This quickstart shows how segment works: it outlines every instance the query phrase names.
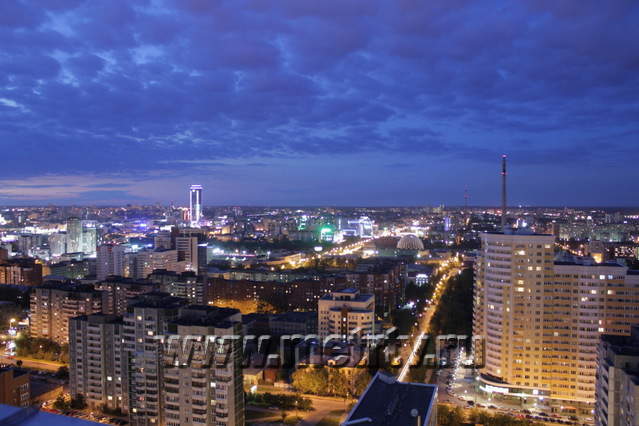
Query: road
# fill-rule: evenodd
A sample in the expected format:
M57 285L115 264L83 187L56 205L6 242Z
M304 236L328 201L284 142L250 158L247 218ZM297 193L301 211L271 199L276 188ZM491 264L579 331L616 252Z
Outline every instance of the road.
M41 360L37 360L25 358L16 357L10 358L4 355L0 355L0 363L7 364L15 364L19 360L23 361L22 367L40 370L53 371L57 371L63 364L51 361Z
M299 262L306 264L314 260L318 260L335 256L343 256L352 254L362 249L366 243L372 240L370 238L366 238L350 244L346 245L341 245L324 252L313 254L306 253L302 253L303 256L308 256L302 258Z
M426 305L423 310L423 315L417 319L409 340L403 348L401 352L401 358L405 361L401 370L398 376L398 381L405 381L412 365L416 362L423 347L427 340L423 338L429 334L431 320L437 309L439 300L445 289L446 285L450 279L460 273L459 263L453 259L450 263L443 265L444 268L449 269L440 279L437 283L431 299ZM427 372L428 376L425 381L428 382L432 373L432 369Z
M265 392L301 396L310 399L313 404L313 411L307 412L302 411L288 410L289 415L299 415L303 420L298 424L301 426L309 426L317 424L324 418L329 416L336 417L336 412L340 411L345 414L352 400L344 400L343 398L325 397L317 396L306 394L301 394L294 392L286 391L268 386L260 386L260 392ZM276 412L278 415L282 412L278 410Z

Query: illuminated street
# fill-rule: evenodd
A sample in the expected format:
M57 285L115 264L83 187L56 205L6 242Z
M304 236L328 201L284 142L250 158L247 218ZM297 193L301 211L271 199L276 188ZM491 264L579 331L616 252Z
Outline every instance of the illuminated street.
M425 303L422 316L418 318L411 333L409 340L405 343L402 351L401 358L406 360L398 376L398 381L405 381L410 368L416 361L426 340L423 338L429 333L431 320L438 307L439 300L445 289L448 282L453 276L457 275L461 272L460 265L458 260L453 260L442 264L441 269L447 271L437 283L431 299ZM433 370L429 370L428 375L425 381L428 382ZM410 347L410 353L407 352Z

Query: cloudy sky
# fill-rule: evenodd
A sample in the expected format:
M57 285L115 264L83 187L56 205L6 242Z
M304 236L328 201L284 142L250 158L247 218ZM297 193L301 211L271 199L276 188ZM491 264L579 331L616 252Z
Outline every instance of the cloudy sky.
M99 204L186 201L189 183L203 183L205 204L278 205L391 205L462 204L466 187L474 204L498 204L500 154L510 155L511 202L532 205L638 205L639 105L639 2L632 0L531 0L527 1L399 0L135 0L10 0L0 4L0 204Z

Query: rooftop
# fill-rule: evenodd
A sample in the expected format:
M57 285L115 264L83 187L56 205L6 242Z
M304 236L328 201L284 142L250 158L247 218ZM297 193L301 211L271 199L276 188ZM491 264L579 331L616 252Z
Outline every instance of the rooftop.
M29 371L18 368L12 367L8 366L10 367L4 367L0 368L0 374L2 373L9 372L13 372L13 378L16 378L29 373L27 372Z
M624 267L616 262L609 262L597 263L592 257L588 256L577 256L567 252L561 252L557 254L554 260L554 265L572 265L581 266L604 267L615 267L619 268Z
M552 234L538 233L533 232L530 228L510 228L500 232L495 231L491 232L486 232L486 234L495 235L503 235L522 236L545 237L552 237Z
M189 302L185 299L172 296L168 293L162 292L152 292L148 293L142 294L133 299L129 306L130 309L137 308L159 308L172 309L182 307Z
M394 377L382 372L378 372L369 384L367 388L347 417L346 422L351 422L359 420L362 425L368 424L381 426L388 425L403 425L407 426L421 424L428 424L437 396L437 387L432 385L398 382ZM417 417L421 418L419 424Z
M358 290L350 288L346 288L348 289L339 290L323 295L319 300L332 301L361 302L366 302L372 299L375 296L371 294L361 294Z
M189 326L220 326L227 328L230 323L228 318L241 312L237 309L203 305L190 305L180 309L178 318L171 323L176 325Z
M7 426L19 425L22 426L37 426L45 424L48 426L88 426L99 425L100 423L93 422L77 418L54 414L30 408L23 408L0 404L0 424Z
M84 315L73 318L74 319L85 320L90 323L95 324L101 324L122 323L122 317L117 315L108 314L102 313L95 313L88 315Z

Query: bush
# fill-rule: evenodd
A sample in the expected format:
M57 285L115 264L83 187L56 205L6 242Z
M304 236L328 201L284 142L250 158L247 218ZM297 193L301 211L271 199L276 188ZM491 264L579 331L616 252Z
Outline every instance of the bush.
M298 396L285 394L257 393L259 394L247 394L247 403L254 405L266 407L274 406L284 410L292 410L296 409L302 411L309 411L313 410L312 402L310 399Z
M64 380L68 380L69 378L69 371L67 367L66 366L62 366L60 367L59 367L55 375L57 379L58 378Z
M59 394L57 398L55 400L53 404L53 408L54 408L61 411L65 411L69 409L70 405L63 394Z

